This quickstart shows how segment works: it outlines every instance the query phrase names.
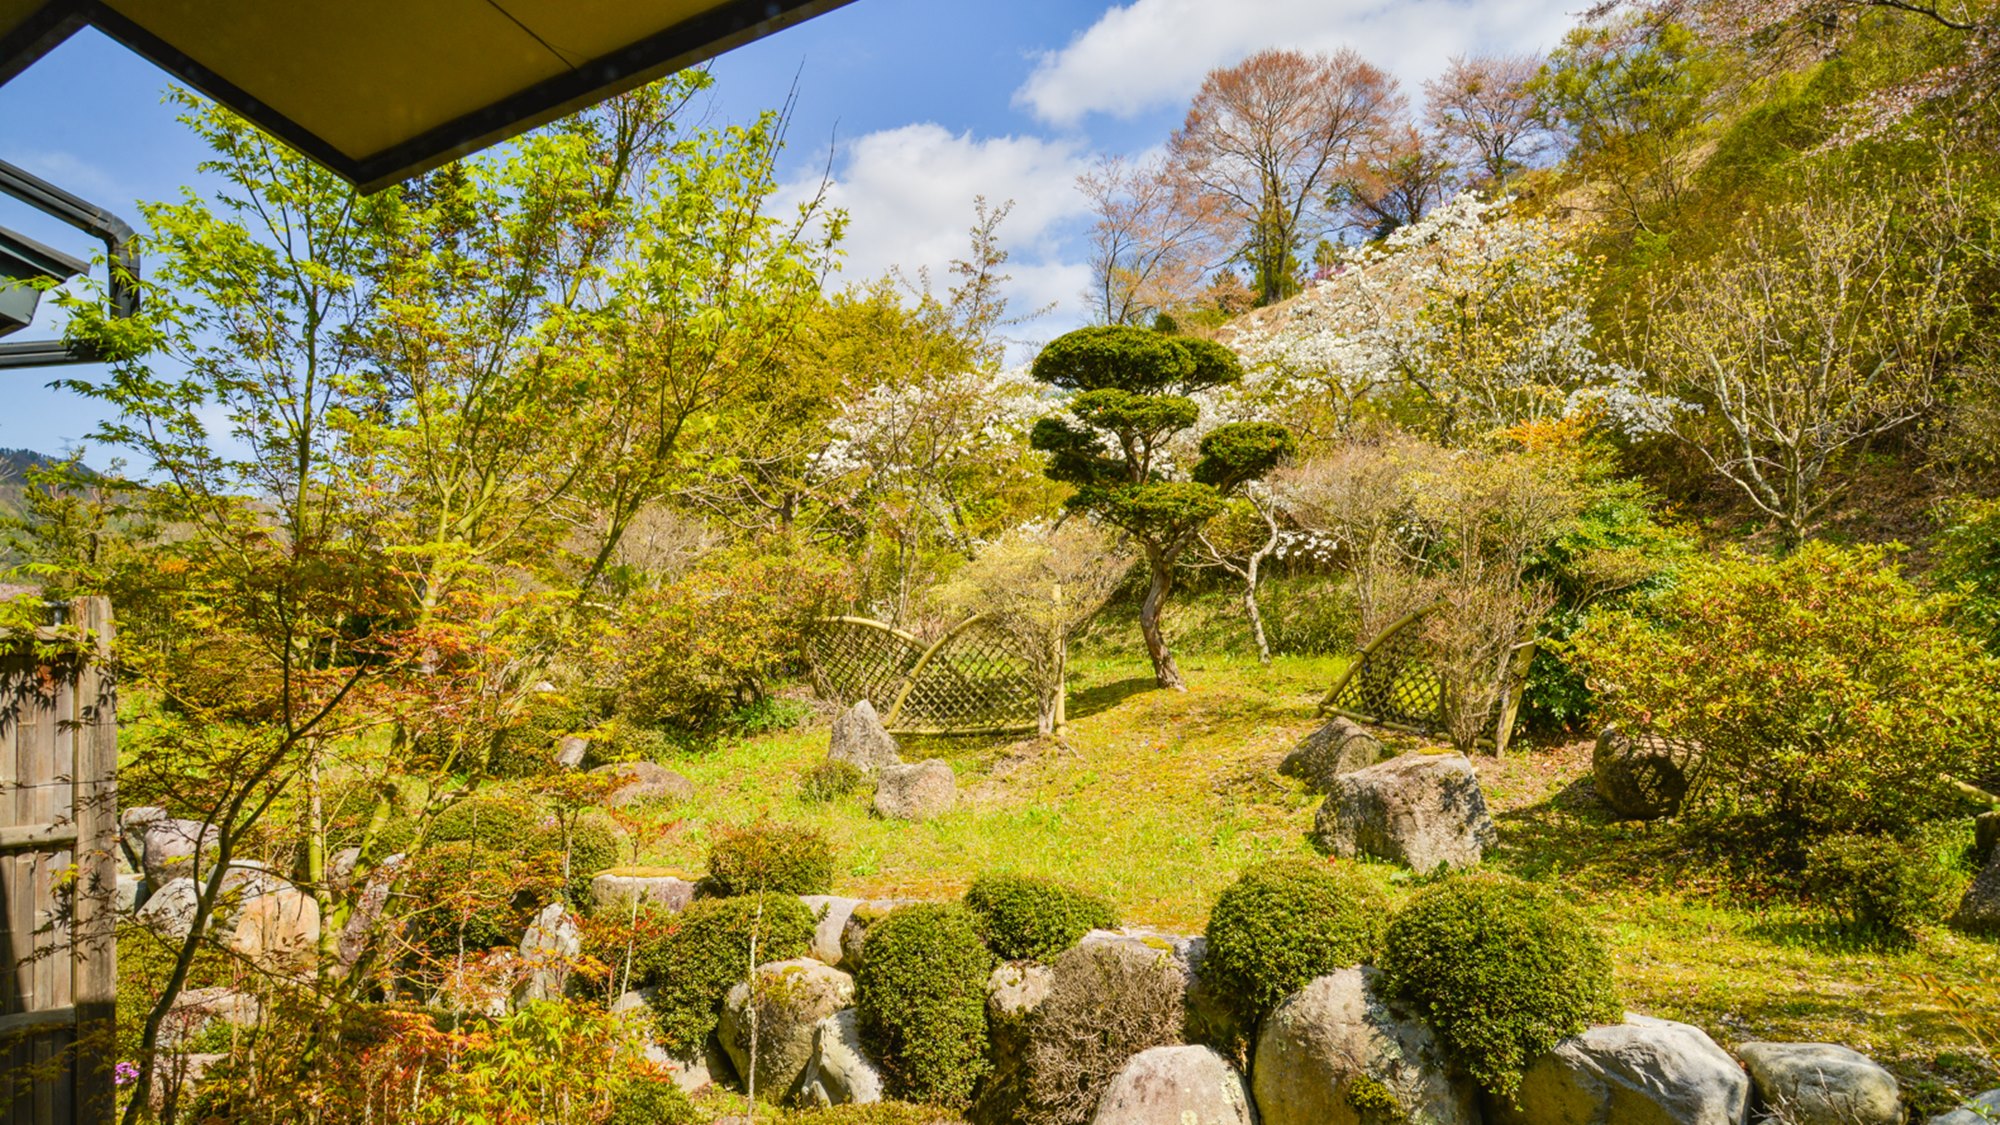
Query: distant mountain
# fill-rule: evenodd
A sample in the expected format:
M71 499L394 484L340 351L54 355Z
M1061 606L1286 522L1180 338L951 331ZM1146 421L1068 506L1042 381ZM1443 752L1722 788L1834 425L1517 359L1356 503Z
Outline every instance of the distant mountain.
M31 470L60 462L63 458L27 449L0 448L0 516L16 516L22 513L21 499Z

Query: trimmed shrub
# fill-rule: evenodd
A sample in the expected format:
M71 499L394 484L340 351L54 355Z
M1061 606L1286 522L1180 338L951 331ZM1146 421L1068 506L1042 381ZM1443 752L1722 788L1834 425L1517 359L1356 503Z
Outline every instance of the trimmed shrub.
M1423 891L1392 919L1386 933L1380 967L1392 994L1413 1006L1476 1081L1491 1094L1510 1099L1517 1093L1523 1067L1564 1038L1582 1032L1590 1023L1616 1020L1621 1014L1606 949L1585 918L1551 891L1502 875L1472 875L1454 878Z
M429 839L436 843L467 841L478 843L487 850L517 854L529 849L539 835L535 809L522 802L504 797L476 796L460 801L438 814L432 824Z
M1112 941L1081 945L1063 954L1055 963L1048 996L1029 1021L1029 1035L1024 1061L1026 1119L1049 1125L1085 1125L1092 1120L1105 1089L1135 1054L1153 1047L1182 1043L1186 1021L1186 977L1180 964L1165 950L1134 942Z
M832 892L834 865L831 848L821 833L806 826L761 821L742 828L717 828L709 850L708 873L718 892L726 896L756 893L812 895Z
M808 908L793 895L771 894L696 901L678 915L656 920L664 932L634 955L634 987L654 987L651 1003L657 1020L659 1042L673 1055L684 1058L699 1050L718 1022L720 1006L729 988L747 979L753 935L759 964L803 956L810 948L816 922Z
M596 873L617 865L624 852L621 836L613 827L599 820L584 819L577 822L571 830L569 840L569 871L568 894L570 903L588 908L592 900L589 889L591 879ZM560 826L543 830L537 842L537 849L550 857L550 862L559 873L562 868L564 841Z
M1833 912L1840 920L1853 928L1895 938L1909 938L1922 926L1942 919L1952 908L1965 881L1943 854L1949 845L1925 835L1909 839L1840 834L1814 843L1808 854L1805 873L1805 891Z
M1218 897L1206 930L1208 946L1200 971L1210 986L1227 1001L1247 1033L1279 1002L1317 977L1367 961L1375 954L1389 912L1383 892L1353 867L1300 859L1272 861L1251 867Z
M881 1065L891 1097L956 1109L968 1105L975 1087L988 1068L987 1045L986 981L993 963L971 912L956 904L920 904L897 909L869 928L865 958L856 976L856 1005L861 1039Z
M1046 963L1054 961L1092 929L1112 929L1118 924L1115 910L1105 900L1052 880L1028 876L988 875L975 879L963 900L978 919L980 932L993 952L1003 960L1030 960Z
M699 1125L707 1120L671 1080L639 1077L628 1081L615 1097L610 1115L604 1119L603 1125Z
M862 790L868 785L868 776L861 767L850 761L827 759L821 761L806 772L800 783L799 797L802 802L818 804L829 803Z

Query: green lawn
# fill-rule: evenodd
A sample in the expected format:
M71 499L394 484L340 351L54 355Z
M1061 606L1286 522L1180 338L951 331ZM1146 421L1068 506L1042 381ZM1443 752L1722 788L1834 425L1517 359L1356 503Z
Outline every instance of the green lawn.
M815 825L831 839L841 865L838 892L859 896L947 897L984 871L1055 876L1111 898L1128 922L1199 930L1216 893L1248 862L1310 852L1306 836L1319 800L1275 771L1284 753L1316 725L1315 705L1344 665L1341 659L1281 658L1268 670L1244 658L1193 656L1182 663L1193 689L1184 694L1155 691L1143 660L1105 658L1076 661L1068 730L1060 743L993 739L906 739L905 758L946 758L957 772L961 798L955 811L925 824L886 822L871 815L865 795L817 806L797 799L799 778L826 753L825 728L753 739L666 762L694 781L698 795L645 858L662 865L701 870L710 824L738 824L764 816ZM1927 974L1965 994L1989 1015L2000 1010L2000 944L1937 930L1910 948L1887 950L1856 944L1780 896L1756 896L1701 876L1672 832L1608 822L1588 793L1589 747L1577 744L1480 759L1481 777L1503 838L1490 863L1501 870L1561 885L1597 918L1613 948L1629 1008L1701 1025L1726 1046L1758 1038L1842 1041L1893 1066L1923 1109L2000 1083L2000 1075L1917 975ZM1370 865L1394 894L1405 892L1399 871Z

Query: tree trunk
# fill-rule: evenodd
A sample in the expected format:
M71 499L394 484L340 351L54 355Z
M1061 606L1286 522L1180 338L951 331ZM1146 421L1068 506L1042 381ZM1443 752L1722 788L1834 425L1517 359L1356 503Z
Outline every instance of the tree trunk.
M1139 622L1149 656L1154 666L1157 685L1161 688L1184 691L1186 684L1163 637L1160 620L1163 604L1172 587L1171 559L1155 557L1150 560L1152 564L1151 582L1140 609Z

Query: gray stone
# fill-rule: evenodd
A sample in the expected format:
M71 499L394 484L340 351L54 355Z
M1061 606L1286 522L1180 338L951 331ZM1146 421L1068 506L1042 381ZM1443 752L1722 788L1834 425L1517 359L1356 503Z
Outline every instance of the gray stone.
M136 873L120 871L116 877L115 898L118 912L122 915L132 915L145 901L147 889L142 875Z
M359 861L361 848L357 847L348 847L335 852L327 864L327 887L335 897L345 897L351 889L352 878Z
M1284 1000L1262 1023L1252 1067L1255 1100L1263 1125L1384 1125L1402 1118L1437 1125L1479 1125L1481 1115L1477 1086L1454 1070L1443 1049L1427 1026L1382 996L1374 969L1352 968L1317 978ZM1363 1093L1388 1094L1404 1117L1382 1111L1357 1109Z
M1136 1054L1105 1090L1092 1121L1094 1125L1254 1125L1256 1119L1246 1081L1225 1058L1208 1046L1158 1046Z
M755 1085L757 1098L776 1105L800 1098L815 1050L817 1024L854 1003L853 977L814 960L803 958L760 965L755 975L756 1048ZM748 982L734 986L725 997L718 1032L719 1041L739 1076L751 1075L751 990Z
M685 777L654 763L641 761L608 764L589 771L593 775L607 777L619 782L606 793L604 804L610 807L620 808L636 803L677 803L694 797L694 786Z
M728 1067L726 1061L713 1053L710 1045L689 1058L676 1057L651 1039L657 1025L651 1004L655 989L647 988L623 992L610 1006L609 1013L629 1019L635 1033L646 1041L645 1056L649 1063L666 1071L678 1089L685 1093L694 1094L712 1083L715 1069Z
M198 821L169 818L157 818L144 825L141 864L152 886L163 887L175 878L194 875L198 850L205 853L213 850L218 836L216 828Z
M1315 821L1314 839L1326 852L1346 858L1371 857L1398 862L1420 873L1428 873L1441 865L1459 869L1476 865L1497 836L1473 767L1464 756L1456 754L1408 754L1337 778Z
M1754 1042L1740 1045L1737 1052L1749 1072L1762 1111L1784 1125L1900 1125L1904 1117L1898 1084L1888 1071L1856 1051L1840 1045Z
M878 815L892 819L923 821L949 811L955 803L956 792L955 777L949 764L938 758L907 765L889 765L877 769L878 784L873 807Z
M553 757L555 765L562 769L573 770L580 769L588 755L590 744L589 740L577 735L566 735L557 739Z
M121 867L135 872L143 870L145 838L146 829L156 822L171 819L166 809L155 806L135 806L121 810L119 815Z
M1975 817L1975 844L1974 853L1978 863L1987 863L2000 847L2000 810L1983 812Z
M840 965L842 961L842 935L848 920L863 900L827 895L807 895L800 898L817 921L810 955L828 965Z
M879 768L902 764L897 744L883 726L872 704L862 699L833 722L830 734L829 755L830 760L850 762L868 774Z
M813 1055L803 1082L800 1101L808 1105L825 1106L880 1103L883 1098L883 1079L878 1067L865 1053L859 1037L857 1012L852 1008L844 1008L815 1025Z
M1698 753L1694 744L1648 731L1628 733L1615 726L1608 726L1599 734L1593 754L1593 779L1598 796L1611 810L1628 819L1651 820L1676 815L1688 789L1688 777Z
M267 971L291 971L307 966L316 953L321 934L321 916L318 901L303 891L287 884L249 896L237 913L229 946L232 952Z
M1050 967L1028 962L1007 962L993 969L987 984L987 1006L991 1070L968 1117L975 1122L1002 1122L1017 1119L1024 1096L1025 1062L1033 1018L1047 1000L1054 981L1054 972Z
M135 914L136 922L157 935L172 940L183 940L191 931L198 903L198 890L192 878L183 876L172 880L152 892Z
M352 967L373 943L381 926L390 891L406 856L399 853L385 858L370 872L339 936L336 947L336 956L343 966Z
M527 927L519 947L526 978L517 999L522 1003L558 999L563 995L572 969L582 952L581 937L576 919L561 902L546 904Z
M2000 1088L1979 1095L1950 1112L1930 1118L1927 1125L1992 1125L2000 1120Z
M643 905L659 905L674 914L685 910L695 897L697 883L680 875L663 873L652 874L628 873L614 870L594 875L590 881L592 897L600 911L628 912L635 901Z
M1983 868L1964 893L1950 921L1953 927L1969 933L2000 934L2000 848L1996 848L1989 856Z
M1742 1068L1704 1032L1693 1026L1628 1013L1623 1024L1594 1027L1561 1043L1527 1067L1515 1102L1489 1097L1486 1108L1489 1125L1743 1125L1748 1107L1750 1080Z
M1311 792L1324 793L1330 791L1334 778L1376 764L1390 756L1383 744L1370 732L1345 717L1336 716L1304 739L1283 761L1279 770L1280 774L1304 780Z

